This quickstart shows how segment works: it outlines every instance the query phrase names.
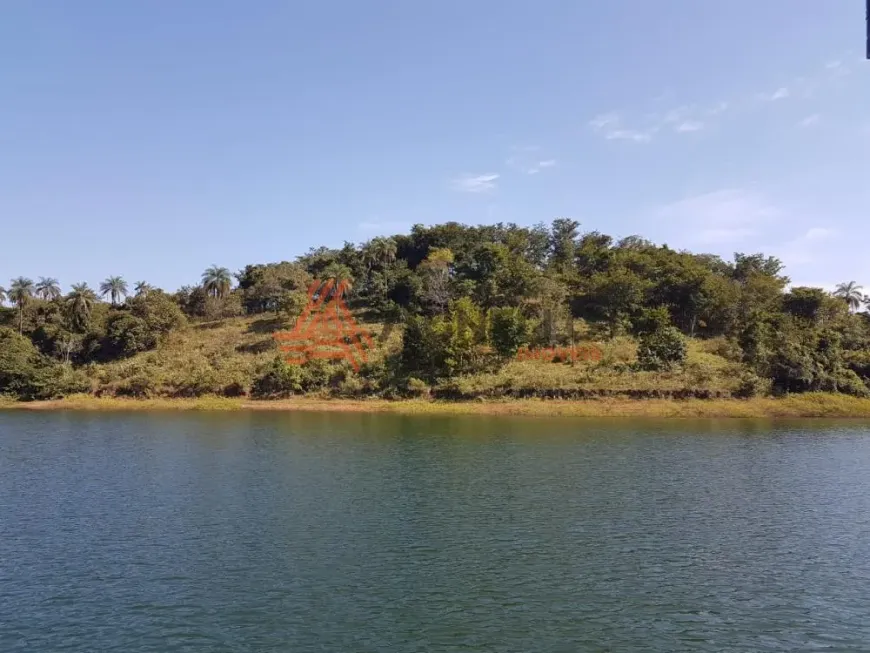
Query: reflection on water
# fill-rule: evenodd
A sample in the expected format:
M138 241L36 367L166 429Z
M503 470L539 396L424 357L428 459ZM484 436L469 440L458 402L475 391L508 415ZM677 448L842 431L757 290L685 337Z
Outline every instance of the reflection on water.
M418 416L312 413L159 414L0 413L0 651L607 651L864 651L870 639L870 442L867 425L859 422L585 420L471 416Z

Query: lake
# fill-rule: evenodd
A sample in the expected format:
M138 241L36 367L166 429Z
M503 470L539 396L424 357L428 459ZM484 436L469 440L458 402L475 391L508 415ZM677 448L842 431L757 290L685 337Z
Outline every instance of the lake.
M150 413L0 412L0 651L247 652L482 652L870 651L870 424L850 421L832 422L598 420L312 413Z

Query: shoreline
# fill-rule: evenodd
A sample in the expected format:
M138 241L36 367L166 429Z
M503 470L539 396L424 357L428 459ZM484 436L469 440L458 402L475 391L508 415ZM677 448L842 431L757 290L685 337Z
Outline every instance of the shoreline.
M160 411L287 411L380 413L438 415L464 414L595 417L723 418L870 418L870 398L859 398L838 394L808 393L777 398L727 399L689 399L685 400L604 398L583 400L548 400L534 399L454 402L417 399L399 400L371 399L328 399L308 397L274 400L254 400L211 396L187 399L177 398L134 399L120 398L100 398L89 395L78 395L61 399L28 402L0 401L0 410Z

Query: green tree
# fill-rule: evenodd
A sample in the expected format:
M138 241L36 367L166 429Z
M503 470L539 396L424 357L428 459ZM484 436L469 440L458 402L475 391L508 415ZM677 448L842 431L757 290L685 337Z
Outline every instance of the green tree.
M353 287L354 281L352 270L347 265L337 262L332 262L323 271L323 281L332 285L331 295L335 297L339 290L342 297L346 296Z
M681 364L685 361L687 353L687 346L685 338L679 330L671 326L665 326L645 334L640 339L638 346L638 364L642 369L651 370L666 370Z
M23 277L19 277L12 280L9 290L7 294L10 301L17 306L19 315L19 334L23 333L23 322L24 310L26 306L34 296L35 287L34 283L31 279Z
M7 295L5 288L4 289L1 285L0 288L0 307L6 301Z
M138 281L135 283L134 290L135 296L138 297L146 295L153 289L152 286L145 281Z
M133 316L142 319L145 323L149 334L154 338L155 342L171 331L183 327L186 322L184 314L179 306L170 296L159 290L153 290L147 294L132 298L129 302L130 312Z
M530 324L519 309L514 307L493 308L490 313L490 339L495 350L503 358L510 358L516 355L518 350L529 343L530 329Z
M202 277L202 286L208 295L215 298L221 299L228 295L232 286L232 276L228 268L212 265L203 272Z
M108 359L131 356L139 352L153 348L157 341L156 334L150 330L146 321L141 318L126 312L116 312L108 318L106 326L106 333L100 348L101 358Z
M121 276L109 276L100 286L100 293L102 297L110 296L111 306L116 306L120 298L126 296L128 288L126 283Z
M25 400L42 399L50 398L63 392L61 373L58 366L42 355L28 338L4 327L0 327L0 395L6 395Z
M377 237L365 244L362 248L361 256L364 263L369 270L377 268L382 269L386 269L395 261L397 253L397 244L393 238Z
M579 233L579 223L573 220L565 218L560 218L552 221L550 246L551 252L551 264L555 270L563 273L574 267L575 262L575 255Z
M96 294L85 282L79 284L73 284L71 290L67 295L65 299L65 304L67 311L67 316L72 330L81 333L85 332L89 327L93 305L99 300Z
M40 277L35 287L35 294L41 299L49 301L59 299L61 296L61 291L59 283L57 279L53 278Z
M862 287L854 281L851 281L838 284L833 294L837 297L843 299L848 305L850 310L854 312L860 308L863 300L862 291Z
M450 279L451 275L451 267L454 261L454 254L449 248L438 248L432 250L425 260L419 265L419 273L422 279L423 295L423 303L434 313L444 313L451 299Z
M621 328L629 325L630 318L641 311L652 282L631 270L624 267L617 267L605 273L599 273L593 276L590 281L590 295L595 306L608 323L611 336L615 336Z
M298 314L296 307L301 308L307 300L307 291L312 279L303 266L285 261L280 263L249 265L239 274L239 286L246 311L250 314L271 311L277 313L282 311L291 316Z

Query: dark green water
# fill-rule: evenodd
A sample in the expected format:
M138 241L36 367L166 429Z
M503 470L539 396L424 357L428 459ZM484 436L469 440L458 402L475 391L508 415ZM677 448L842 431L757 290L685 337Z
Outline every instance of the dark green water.
M856 422L824 423L599 421L320 414L156 414L0 413L0 651L392 652L763 651L870 651L870 427Z

